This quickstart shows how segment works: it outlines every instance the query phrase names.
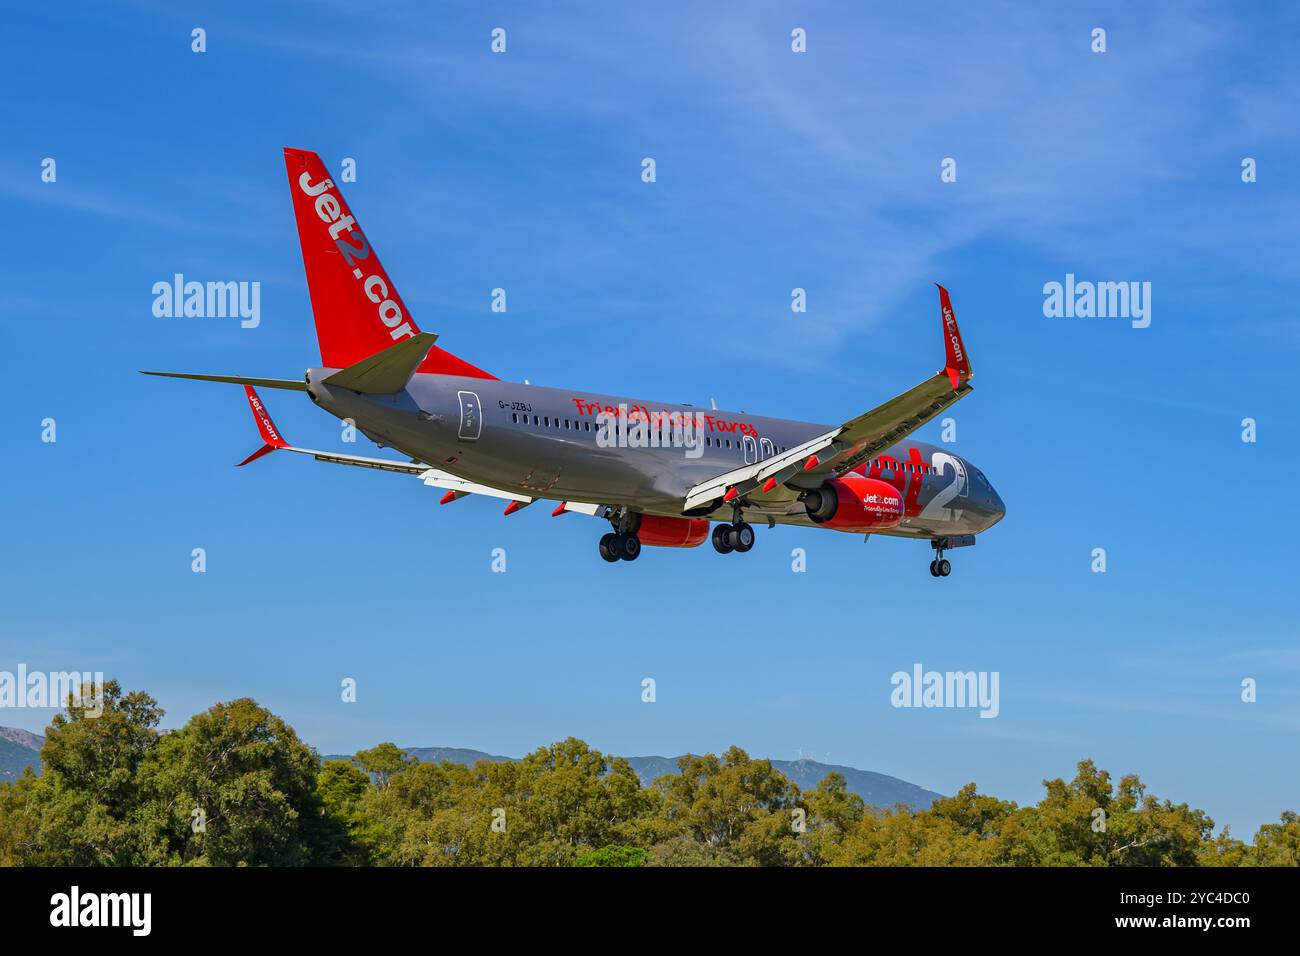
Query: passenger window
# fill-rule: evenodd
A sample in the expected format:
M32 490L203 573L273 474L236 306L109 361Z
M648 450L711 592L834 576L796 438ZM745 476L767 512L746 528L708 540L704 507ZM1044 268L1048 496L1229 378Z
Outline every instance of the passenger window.
M539 418L536 414L533 417L533 422L534 426L538 425L539 423Z
M517 413L512 413L512 422L517 424L518 422L518 417Z

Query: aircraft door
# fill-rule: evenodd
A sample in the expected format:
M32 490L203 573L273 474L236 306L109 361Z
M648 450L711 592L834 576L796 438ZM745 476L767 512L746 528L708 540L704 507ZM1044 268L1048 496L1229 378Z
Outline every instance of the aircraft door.
M753 464L757 459L757 445L755 440L752 436L746 435L743 438L743 443L744 459L747 464Z
M468 442L477 441L480 436L482 427L482 412L481 403L477 394L469 390L459 390L458 394L460 410L460 420L457 439Z

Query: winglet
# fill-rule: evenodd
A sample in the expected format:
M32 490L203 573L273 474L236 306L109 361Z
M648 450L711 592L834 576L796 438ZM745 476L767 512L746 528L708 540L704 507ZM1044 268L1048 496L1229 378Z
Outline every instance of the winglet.
M970 380L972 374L971 367L965 350L948 291L943 286L935 283L939 290L946 355L946 364L944 370L951 382L954 390L958 390L962 379Z
M241 467L277 449L290 447L274 424L260 398L252 386L244 385L245 391L260 435L264 443L262 447L249 456L236 467Z

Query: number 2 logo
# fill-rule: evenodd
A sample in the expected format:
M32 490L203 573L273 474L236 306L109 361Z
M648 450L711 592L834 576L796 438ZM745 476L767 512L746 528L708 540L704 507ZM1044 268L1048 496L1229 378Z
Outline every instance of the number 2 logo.
M943 521L959 521L965 509L946 507L948 503L960 495L965 493L968 485L968 478L964 465L960 459L943 452L935 452L932 457L932 464L936 471L942 472L945 465L951 465L954 471L953 480L946 486L940 489L924 508L919 517L923 519L933 519Z

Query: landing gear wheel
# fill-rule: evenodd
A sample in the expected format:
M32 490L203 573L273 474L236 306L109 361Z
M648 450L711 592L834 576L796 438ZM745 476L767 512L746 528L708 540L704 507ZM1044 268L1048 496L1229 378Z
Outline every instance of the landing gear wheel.
M732 549L740 553L745 553L752 549L755 542L754 530L750 525L742 521L731 526L727 534L727 540Z
M617 540L619 536L611 532L604 535L600 538L599 545L599 551L602 558L608 562L615 562L620 560L621 555L617 549Z
M711 537L713 546L718 553L723 554L729 553L734 549L728 539L730 530L729 526L723 524L719 524L714 527Z
M618 541L619 555L623 560L630 561L634 561L639 557L642 547L640 540L635 534L615 536L622 540Z
M937 563L938 576L945 577L949 575L951 571L951 563L946 559L941 559Z
M940 573L937 560L931 560L929 567L930 572L933 577L939 577Z

